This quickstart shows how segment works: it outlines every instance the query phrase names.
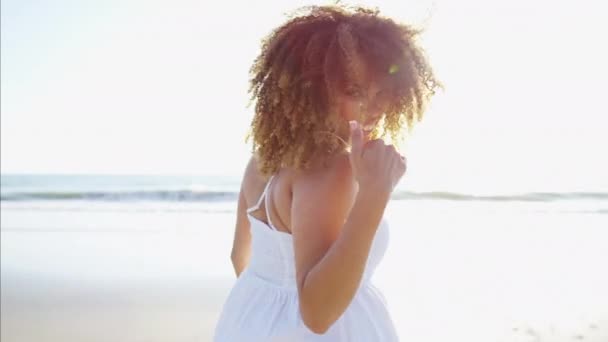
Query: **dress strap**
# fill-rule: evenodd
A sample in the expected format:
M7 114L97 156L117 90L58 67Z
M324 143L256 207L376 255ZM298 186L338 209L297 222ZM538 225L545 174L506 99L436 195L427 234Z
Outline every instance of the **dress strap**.
M269 199L270 197L268 191L270 189L270 185L274 175L269 179L267 186L265 190L265 208L266 216L268 221L268 225L271 229L276 230L277 230L273 224L271 220L269 209L270 200Z
M253 212L254 211L259 210L261 204L265 197L271 182L274 176L273 174L269 179L265 187L256 204L252 207L248 208L246 212L249 213Z

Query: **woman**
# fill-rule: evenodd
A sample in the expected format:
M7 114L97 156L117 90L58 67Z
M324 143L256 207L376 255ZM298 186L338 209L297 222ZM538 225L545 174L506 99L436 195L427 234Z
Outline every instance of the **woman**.
M378 11L361 8L352 9L336 6L307 7L273 32L263 41L261 53L251 68L251 94L256 103L251 133L254 145L254 156L247 166L240 191L232 260L238 278L224 306L215 331L214 341L399 341L382 295L370 280L388 245L388 224L383 214L393 188L406 171L406 159L391 145L387 145L379 138L388 135L397 138L402 127L421 119L425 105L437 86L431 69L415 41L418 31L379 15Z

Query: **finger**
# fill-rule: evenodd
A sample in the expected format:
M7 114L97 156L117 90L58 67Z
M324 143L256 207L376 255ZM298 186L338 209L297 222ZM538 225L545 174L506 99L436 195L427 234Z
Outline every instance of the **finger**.
M349 122L351 133L351 153L354 157L358 158L361 156L363 144L363 137L361 125L356 121L353 120Z
M386 145L386 156L390 162L391 165L394 165L396 162L396 158L397 160L398 153L395 146L393 144L390 144Z
M406 173L407 167L407 160L404 155L399 155L399 159L397 163L397 165L400 176L401 177Z
M405 168L404 164L400 158L395 158L395 163L394 161L392 172L393 170L393 183L392 185L393 189L397 186L403 177L403 176L405 172Z

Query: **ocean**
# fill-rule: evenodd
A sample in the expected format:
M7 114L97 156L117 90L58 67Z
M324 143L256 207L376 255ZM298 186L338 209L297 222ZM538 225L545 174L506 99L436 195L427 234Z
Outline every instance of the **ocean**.
M65 201L69 200L84 201L121 202L146 201L169 202L193 202L208 203L226 201L236 201L241 178L233 176L187 176L123 175L20 175L10 174L1 176L2 187L1 200L5 202L42 200L47 201ZM492 202L543 202L570 201L600 202L608 200L608 192L543 192L480 194L439 191L409 191L402 185L397 188L392 197L396 200L436 200Z
M65 175L1 175L1 219L2 341L54 340L69 341L209 341L216 318L235 278L229 258L240 178L224 176ZM467 193L444 191L409 191L406 182L396 189L386 211L391 237L390 246L373 279L384 293L402 341L608 341L608 192Z

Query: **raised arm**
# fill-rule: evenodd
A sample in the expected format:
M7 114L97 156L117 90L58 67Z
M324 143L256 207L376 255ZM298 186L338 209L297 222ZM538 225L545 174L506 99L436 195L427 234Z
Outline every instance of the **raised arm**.
M400 156L392 146L387 146L380 140L372 141L363 146L360 127L356 124L353 130L353 147L350 159L343 159L321 174L303 177L294 183L291 222L296 263L296 272L301 316L309 329L318 334L326 332L348 307L360 284L373 239L391 193L393 185L405 173L405 159ZM352 201L355 180L359 187L353 205Z

